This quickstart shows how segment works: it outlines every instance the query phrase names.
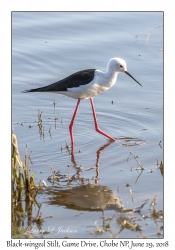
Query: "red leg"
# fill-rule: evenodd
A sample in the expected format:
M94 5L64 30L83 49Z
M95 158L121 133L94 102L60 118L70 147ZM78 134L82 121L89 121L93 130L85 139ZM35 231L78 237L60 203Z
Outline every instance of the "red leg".
M90 100L92 108L94 120L95 126L96 131L101 134L107 137L111 140L115 141L115 139L105 133L99 129L97 120L96 115L95 108L94 107L93 98L90 98Z
M78 100L73 116L71 122L69 126L69 128L71 140L72 146L74 144L73 131L73 124L77 113L80 102L80 99L78 99Z

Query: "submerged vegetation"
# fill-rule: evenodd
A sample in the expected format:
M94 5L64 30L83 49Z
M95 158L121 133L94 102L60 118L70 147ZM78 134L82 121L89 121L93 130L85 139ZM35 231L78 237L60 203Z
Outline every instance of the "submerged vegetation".
M36 197L40 187L40 184L44 182L41 180L38 186L35 185L35 181L34 172L30 173L29 165L29 161L31 161L31 154L27 157L27 143L26 145L25 162L23 163L20 156L18 149L18 145L16 136L12 130L12 191L11 196L12 194L12 236L16 238L17 237L25 237L26 233L25 228L22 226L26 225L26 228L32 226L34 222L39 229L43 221L40 211L41 206L37 202ZM38 208L36 216L33 216L33 205ZM31 238L34 236L30 233L27 237Z
M86 222L91 229L86 229L87 237L100 237L125 238L129 231L134 238L145 238L150 237L148 224L153 223L155 228L154 235L151 235L152 238L163 238L163 210L157 209L157 199L155 193L152 198L152 203L148 200L143 200L142 204L137 207L137 196L131 188L130 184L124 184L128 190L128 195L130 198L131 204L126 208L124 204L129 202L124 202L120 196L119 191L113 190L106 186L100 184L100 155L104 149L112 144L109 142L99 148L96 153L96 164L87 168L77 165L74 153L71 147L67 142L65 146L61 144L61 152L70 155L71 163L65 167L66 172L62 173L54 167L50 166L51 171L51 175L46 177L48 186L44 180L40 180L37 186L34 172L28 167L32 164L32 152L27 153L28 145L26 144L24 163L20 157L16 136L12 130L12 238L34 238L47 236L54 232L44 228L44 219L53 217L50 215L43 217L41 213L41 208L42 204L37 201L45 194L47 198L44 202L49 206L53 206L59 209L66 208L66 214L70 209L78 212L74 221L70 221L70 228L76 222L83 226ZM142 164L138 156L133 153L132 146L139 145L140 141L135 140L132 138L120 138L122 144L129 149L129 155L126 160L127 162L132 158L136 164L136 168L131 168L131 172L135 170L138 174L135 181L137 183L142 174L145 172L145 168ZM96 212L101 213L100 219L93 221L78 221L81 216L89 212ZM44 129L42 116L42 112L38 109L38 124L40 140L45 141L44 136ZM156 159L157 171L158 169L163 177L164 165ZM60 238L71 237L68 233L64 232L56 237ZM55 129L58 119L54 110L54 117ZM95 176L88 174L91 170L96 172ZM50 125L49 134L52 140L51 127ZM153 173L152 169L148 172ZM80 149L77 154L81 153ZM77 235L72 237L80 237ZM32 231L35 227L35 232ZM63 124L61 119L61 126Z

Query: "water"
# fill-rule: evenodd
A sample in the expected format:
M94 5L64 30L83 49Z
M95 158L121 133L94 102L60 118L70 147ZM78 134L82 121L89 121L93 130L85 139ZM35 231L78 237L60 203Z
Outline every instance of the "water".
M163 178L156 164L163 161L163 56L161 50L163 46L163 13L158 12L13 12L12 17L12 121L18 141L21 158L24 159L26 141L28 145L28 154L32 151L32 164L30 168L34 170L37 184L42 178L50 187L49 191L37 195L38 202L43 202L41 210L43 217L52 214L53 218L46 218L42 224L43 230L48 231L49 226L68 228L78 232L58 233L48 233L42 237L61 238L66 236L72 238L111 237L112 233L120 230L123 217L133 225L136 221L142 229L142 235L151 238L163 237L163 232L157 233L162 224L160 217L156 224L150 214L149 207L154 197L157 198L157 211L163 210ZM37 93L21 94L20 92L27 89L45 86L63 78L77 71L88 68L95 68L105 71L108 60L113 57L120 57L127 61L128 70L144 87L141 87L125 74L119 74L116 84L109 90L94 98L95 106L100 129L118 140L112 144L104 137L94 130L93 118L89 100L81 101L79 110L74 125L75 148L73 158L71 154L70 140L68 127L76 104L76 100L59 95L44 93ZM122 203L126 209L132 209L139 206L148 200L140 215L136 213L129 215L118 210L112 206L108 210L105 203L118 200L118 196L122 199ZM119 233L118 238L135 238L140 237L140 232L132 228L123 230ZM51 183L47 179L51 174L50 165L60 174L59 179L51 189ZM95 206L104 211L106 217L115 216L111 221L110 230L105 230L102 214ZM38 120L38 108L42 113L42 124L44 128L44 137L39 135ZM108 195L104 197L97 195L104 190L109 190ZM95 201L93 205L85 202L82 197ZM98 187L96 199L93 196L93 190ZM68 179L75 175L76 179L69 183ZM104 232L98 234L98 228L102 228ZM142 214L150 217L144 220ZM143 172L140 168L139 162L144 168ZM33 237L41 237L37 232ZM78 193L76 197L72 192ZM131 188L133 196L129 192ZM53 105L54 99L57 104ZM132 215L136 220L131 219ZM27 218L23 221L27 223Z

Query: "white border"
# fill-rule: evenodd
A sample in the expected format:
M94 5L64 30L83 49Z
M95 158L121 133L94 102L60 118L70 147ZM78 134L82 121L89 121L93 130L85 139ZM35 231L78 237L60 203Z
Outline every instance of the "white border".
M164 11L165 24L164 31L165 52L164 61L165 76L164 85L164 102L165 107L164 118L164 144L165 148L164 152L165 174L165 179L164 183L165 193L164 205L165 213L165 231L163 240L151 240L151 242L163 242L168 240L172 250L175 242L174 231L174 203L172 203L174 199L174 184L175 170L173 154L174 154L174 139L175 117L174 104L175 94L174 65L175 53L174 42L175 38L174 31L175 16L174 11L174 1L145 1L115 1L81 1L35 1L9 0L0 2L0 23L1 39L0 37L1 51L0 55L1 81L0 99L1 103L0 108L1 121L0 125L1 151L1 182L0 180L1 188L1 218L0 235L2 246L7 249L6 241L11 239L11 210L11 143L11 11L51 11L55 10L62 11L131 11ZM90 242L97 242L97 240L93 240ZM141 242L138 240L134 240L134 242ZM145 240L145 242L150 242L150 240ZM70 242L74 242L77 240L73 240Z

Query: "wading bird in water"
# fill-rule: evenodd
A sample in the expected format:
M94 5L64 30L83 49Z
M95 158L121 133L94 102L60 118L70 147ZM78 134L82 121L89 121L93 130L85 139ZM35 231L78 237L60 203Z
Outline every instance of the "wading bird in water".
M23 91L23 93L34 92L48 92L53 93L60 94L76 99L78 99L77 103L69 128L72 145L74 145L73 130L73 125L78 109L81 99L90 99L94 119L95 127L96 131L101 134L113 141L115 141L115 139L109 135L100 130L98 126L95 109L93 101L93 97L111 88L116 82L118 73L124 72L128 75L141 86L142 86L127 70L127 66L125 61L120 58L113 58L108 61L106 73L96 69L88 69L77 72L63 79L44 87L37 88Z

